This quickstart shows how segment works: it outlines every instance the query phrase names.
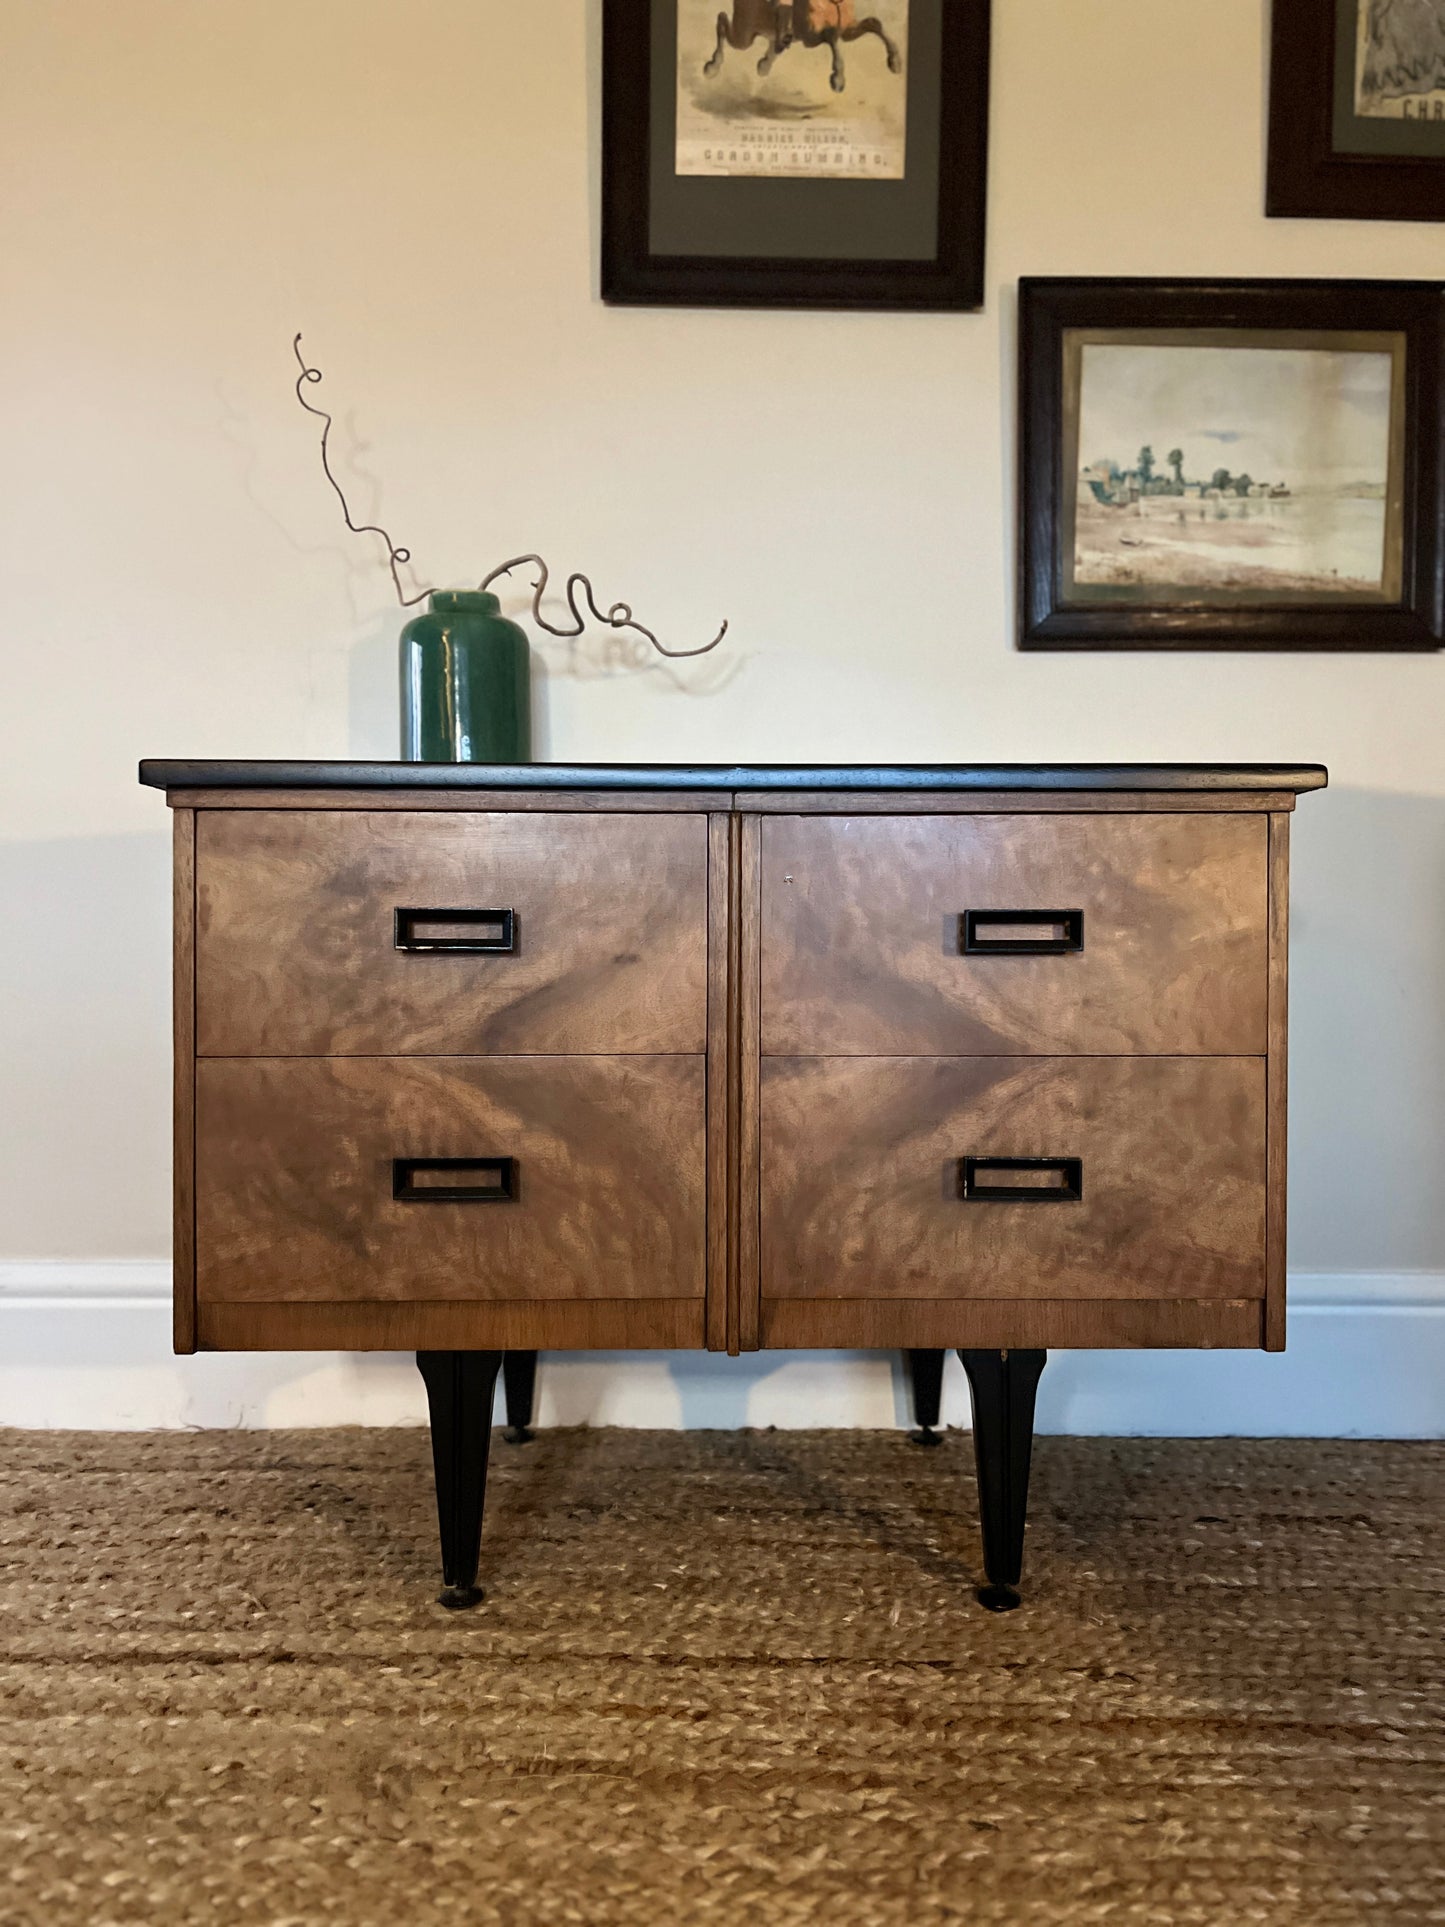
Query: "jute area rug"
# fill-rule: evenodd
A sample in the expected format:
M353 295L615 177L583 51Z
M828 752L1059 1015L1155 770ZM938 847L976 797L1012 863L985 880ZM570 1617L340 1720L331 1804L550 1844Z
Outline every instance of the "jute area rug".
M427 1440L421 1431L0 1436L0 1918L9 1923L516 1924L867 1924L1124 1922L1283 1927L1445 1921L1445 1639L1441 1639L1443 1447L1356 1443L1039 1441L1023 1609L993 1618L974 1604L978 1551L970 1440L922 1453L899 1434L550 1432L522 1449L495 1443L480 1610L455 1616L440 1610Z

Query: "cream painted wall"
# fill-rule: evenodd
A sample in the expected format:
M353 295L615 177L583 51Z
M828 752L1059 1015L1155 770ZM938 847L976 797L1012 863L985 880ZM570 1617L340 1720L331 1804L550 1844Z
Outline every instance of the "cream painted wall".
M1311 759L1330 763L1335 788L1303 803L1297 820L1292 1262L1314 1272L1445 1268L1445 782L1441 659L1019 656L1012 647L1013 284L1021 273L1445 275L1445 230L1426 226L1268 222L1261 216L1265 0L997 0L988 311L977 317L606 310L597 299L598 4L462 0L0 0L4 230L0 248L4 713L0 717L0 1258L162 1256L168 1247L168 828L161 799L133 783L139 755L393 755L395 610L376 554L343 534L291 389L290 335L302 328L338 417L337 452L361 509L384 520L436 581L463 583L509 552L539 547L682 640L732 621L728 677L624 673L551 654L540 686L541 754L560 759Z

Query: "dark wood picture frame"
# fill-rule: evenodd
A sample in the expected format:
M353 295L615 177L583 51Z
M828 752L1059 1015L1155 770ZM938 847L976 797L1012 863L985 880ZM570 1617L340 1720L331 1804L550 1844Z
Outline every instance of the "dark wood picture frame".
M846 309L975 310L983 306L991 0L939 0L942 17L937 131L939 184L935 254L928 259L810 258L771 254L653 253L651 199L654 8L676 5L676 0L603 0L601 295L605 302L617 304ZM864 193L875 192L879 183L831 183ZM733 0L719 0L723 12Z
M1266 213L1273 217L1445 221L1445 156L1342 152L1335 144L1335 82L1338 34L1336 0L1272 0Z
M1023 279L1019 293L1020 417L1019 646L1026 650L1122 650L1429 651L1445 646L1445 555L1441 527L1445 438L1442 416L1442 283L1394 281L1091 279ZM1399 595L1387 603L1342 600L1234 602L1067 600L1064 587L1063 544L1074 537L1066 515L1065 342L1067 331L1083 329L1387 333L1404 336Z

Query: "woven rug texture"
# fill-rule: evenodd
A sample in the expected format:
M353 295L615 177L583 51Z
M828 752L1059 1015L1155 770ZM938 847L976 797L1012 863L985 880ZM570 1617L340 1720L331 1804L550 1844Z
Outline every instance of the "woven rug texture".
M1445 1921L1445 1446L1344 1442L1039 1440L1022 1610L996 1618L976 1606L979 1560L971 1441L959 1432L930 1453L891 1433L549 1431L522 1448L495 1439L482 1572L488 1599L470 1615L442 1611L427 1435L412 1429L121 1435L0 1432L0 1919L17 1927L209 1922L263 1927L715 1923L720 1927L926 1927L935 1922L1316 1926Z

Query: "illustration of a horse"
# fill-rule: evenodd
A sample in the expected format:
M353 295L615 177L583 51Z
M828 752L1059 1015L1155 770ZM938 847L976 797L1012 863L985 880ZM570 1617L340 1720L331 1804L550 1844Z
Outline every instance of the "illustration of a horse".
M796 42L807 48L830 47L832 58L830 85L835 92L845 91L846 79L842 45L871 34L883 40L890 72L902 72L901 52L875 16L857 20L855 0L735 0L731 13L719 12L717 23L717 46L702 70L711 79L721 71L726 47L746 52L760 36L768 43L756 70L766 77L777 58Z
M1365 20L1366 32L1365 56L1360 77L1360 91L1367 106L1377 101L1427 96L1445 87L1445 12L1437 0L1370 0Z

